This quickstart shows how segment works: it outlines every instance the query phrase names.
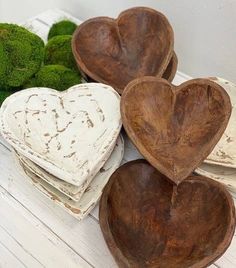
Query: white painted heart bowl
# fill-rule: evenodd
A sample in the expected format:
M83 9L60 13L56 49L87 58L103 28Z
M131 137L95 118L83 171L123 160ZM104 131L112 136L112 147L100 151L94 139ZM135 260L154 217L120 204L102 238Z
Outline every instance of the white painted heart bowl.
M63 92L59 92L55 90L47 88L32 88L20 91L12 95L5 100L1 107L0 114L0 132L7 142L20 153L53 175L76 186L80 186L91 180L100 169L109 157L114 147L122 125L120 113L120 97L116 91L109 86L98 83L89 83L74 86Z

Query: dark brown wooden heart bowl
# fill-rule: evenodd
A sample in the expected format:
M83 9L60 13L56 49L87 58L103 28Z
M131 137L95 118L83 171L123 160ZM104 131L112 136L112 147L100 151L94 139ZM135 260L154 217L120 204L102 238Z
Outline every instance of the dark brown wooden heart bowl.
M145 77L135 80L128 84L123 93L121 99L121 112L123 125L128 135L140 152L150 163L171 180L177 184L187 177L210 153L223 134L231 114L231 105L230 98L222 87L215 83L207 79L194 79L184 83L177 87L172 85L165 80L152 77Z
M173 73L177 71L173 64L177 65L176 56L173 51L174 41L174 36L172 28L166 17L161 13L155 10L144 7L135 7L127 10L121 13L117 19L113 19L108 17L99 17L87 20L78 27L73 36L72 41L72 47L73 53L80 70L93 80L111 85L114 88L121 94L126 85L133 79L147 75L162 77L167 69L167 76L171 74L169 78L173 77ZM170 62L169 70L167 67Z
M229 246L233 236L235 227L235 210L232 198L225 188L219 183L205 177L191 175L177 187L147 162L143 160L136 160L121 166L111 177L103 193L100 203L100 225L107 244L119 267L126 268L130 267L139 268L196 268L207 267L222 255Z

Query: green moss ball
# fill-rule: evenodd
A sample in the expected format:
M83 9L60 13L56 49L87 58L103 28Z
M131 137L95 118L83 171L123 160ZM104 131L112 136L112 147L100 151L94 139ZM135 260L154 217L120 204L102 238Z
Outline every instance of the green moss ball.
M72 51L71 44L72 36L68 35L64 35L62 36L57 36L50 39L45 48L45 56L44 61L46 65L62 65L69 68L76 70L78 70Z
M39 70L43 61L44 55L44 44L40 37L30 32L24 28L17 25L11 24L0 23L0 89L7 90L12 88L19 87L22 85Z
M59 65L44 65L39 71L30 81L24 85L24 88L35 87L46 87L55 89L61 91L65 90L74 85L82 83L81 82L81 77L77 72L63 66Z
M59 35L61 36L56 36L49 40L45 48L45 52L44 61L46 65L62 65L71 69L78 70L72 51L71 44L72 35Z
M52 26L49 31L48 38L48 40L52 38L53 37L61 35L72 35L76 29L77 27L77 25L75 23L68 20L65 20L58 22L52 25Z
M0 106L1 106L3 102L6 98L12 94L13 94L13 92L0 90Z

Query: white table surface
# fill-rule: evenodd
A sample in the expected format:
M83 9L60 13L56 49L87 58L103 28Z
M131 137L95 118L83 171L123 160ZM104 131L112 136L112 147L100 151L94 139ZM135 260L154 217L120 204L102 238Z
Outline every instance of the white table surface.
M82 221L78 221L34 188L24 177L20 175L15 166L11 153L11 148L0 136L0 268L16 268L27 267L32 268L39 267L66 268L79 267L84 268L89 267L104 268L117 267L105 243L99 226L98 213L98 207L95 208L89 216ZM45 41L46 39L49 27L55 22L67 17L72 18L61 10L49 10L26 22L27 27L38 33ZM232 268L236 268L236 237L235 234L231 245L224 255L212 265L209 267ZM125 154L123 162L129 161L141 157L135 149L127 138L125 138ZM175 78L174 83L178 84L190 78L179 71Z

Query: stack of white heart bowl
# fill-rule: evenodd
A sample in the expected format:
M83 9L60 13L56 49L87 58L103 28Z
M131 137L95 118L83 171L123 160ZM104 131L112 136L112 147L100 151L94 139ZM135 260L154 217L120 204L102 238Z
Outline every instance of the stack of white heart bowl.
M212 80L222 86L226 91L230 97L232 105L232 113L227 127L222 137L212 152L200 167L194 171L199 174L213 179L223 183L235 196L236 192L236 123L236 85L228 81L221 78L209 78Z
M120 97L116 91L109 86L98 83L79 84L63 92L59 92L55 90L46 88L33 88L20 91L7 98L2 105L0 113L0 127L2 136L13 148L15 161L21 173L34 185L48 197L78 219L84 218L97 203L110 176L119 166L123 158L124 144L120 132L122 126L120 112Z

